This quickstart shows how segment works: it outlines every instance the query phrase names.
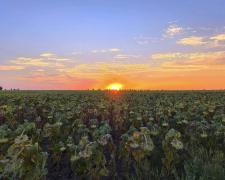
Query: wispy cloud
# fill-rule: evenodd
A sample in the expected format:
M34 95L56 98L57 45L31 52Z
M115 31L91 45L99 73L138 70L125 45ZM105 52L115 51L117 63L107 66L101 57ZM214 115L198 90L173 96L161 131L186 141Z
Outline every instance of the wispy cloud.
M183 28L181 27L176 26L178 25L170 25L165 31L164 29L165 34L164 32L163 37L168 37L172 38L176 35L182 34L183 32Z
M74 61L74 60L67 58L48 58L48 60L57 61L65 61L70 62Z
M178 20L174 21L166 22L169 23L169 24L178 22Z
M189 30L196 30L198 29L203 30L207 30L205 31L211 30L211 28L201 27L194 28L188 27L184 29Z
M141 36L137 36L139 37L134 37L135 41L136 39L138 43L142 45L150 44L148 43L150 42L156 42L157 40L157 38L147 37Z
M184 59L193 60L198 60L207 59L218 58L225 57L225 51L219 51L217 52L200 53L173 53L159 54L155 54L151 56L153 60L154 59L175 59L173 60L180 58L186 60Z
M0 70L21 70L25 68L22 66L0 66Z
M210 39L215 40L221 41L225 41L225 32L224 34L220 34L212 37L210 37Z
M122 51L122 50L117 48L113 48L108 50L111 52L118 51Z
M46 57L50 57L55 55L49 52L45 53L44 53L39 56Z
M144 44L148 44L148 41L141 41L143 42L139 41L138 43L144 45Z
M186 54L178 53L158 54L152 55L153 60L154 59L163 59L167 60L165 61L159 66L155 68L155 70L160 71L197 71L205 69L218 70L224 70L225 68L225 51L218 51L218 52L198 53L192 53ZM170 60L169 62L167 61Z
M89 78L96 78L97 76L100 77L109 74L127 74L134 73L145 72L149 70L149 64L132 64L114 63L108 63L98 62L100 63L92 64L82 64L78 65L73 68L68 68L56 69L62 72L68 73L72 76L82 77Z
M168 53L166 54L154 54L150 57L153 59L166 59L171 58L182 57L182 54L180 53Z
M192 36L190 37L181 39L176 42L176 44L187 45L193 45L193 46L206 44L210 42L203 42L203 39L205 39L205 37L200 37Z
M76 55L79 54L82 54L82 52L74 52L70 54Z
M102 53L109 52L122 51L121 49L115 48L110 48L112 49L100 50L91 50L92 53Z
M51 62L47 62L43 59L42 58L38 59L32 58L21 57L17 58L17 60L13 60L9 61L11 63L23 66L24 67L34 66L47 67L66 67L63 64L56 62L55 63Z
M45 62L41 61L44 59L27 58L25 57L21 57L17 58L17 60L11 60L10 62L18 65L29 66L44 66L42 67L46 66L50 66L50 63L49 62Z
M121 54L117 55L114 57L113 58L121 59L128 58L137 58L141 56L139 55L124 55Z

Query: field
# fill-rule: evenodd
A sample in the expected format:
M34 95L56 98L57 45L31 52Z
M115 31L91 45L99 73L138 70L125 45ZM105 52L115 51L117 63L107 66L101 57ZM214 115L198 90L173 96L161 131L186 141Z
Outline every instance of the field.
M120 180L124 179L141 180L165 179L170 180L224 180L225 174L225 160L224 156L225 150L225 91L120 91L109 91L0 91L0 179L17 179L40 180L47 179L51 180L58 179L89 179L94 180L98 179L107 180L113 179Z

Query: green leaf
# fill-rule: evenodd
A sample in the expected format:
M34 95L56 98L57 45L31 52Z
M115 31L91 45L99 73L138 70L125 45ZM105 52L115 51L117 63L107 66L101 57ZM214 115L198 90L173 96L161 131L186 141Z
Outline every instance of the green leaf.
M100 173L101 176L108 176L109 175L109 171L107 170L105 166L103 167L105 168L101 168Z
M100 151L96 151L96 153L94 155L93 160L95 164L100 164L102 160L102 155L103 155Z
M1 162L0 163L0 172L4 172L5 166L5 164Z
M166 157L169 161L172 161L173 159L173 153L170 149L169 152Z

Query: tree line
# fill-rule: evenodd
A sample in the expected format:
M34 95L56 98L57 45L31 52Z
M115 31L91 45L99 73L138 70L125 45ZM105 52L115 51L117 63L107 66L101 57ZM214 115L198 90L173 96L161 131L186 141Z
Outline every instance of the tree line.
M4 87L0 86L0 90L3 90L3 88ZM19 90L19 88L17 89L12 89L11 87L11 90ZM5 88L5 90L6 90L6 89Z

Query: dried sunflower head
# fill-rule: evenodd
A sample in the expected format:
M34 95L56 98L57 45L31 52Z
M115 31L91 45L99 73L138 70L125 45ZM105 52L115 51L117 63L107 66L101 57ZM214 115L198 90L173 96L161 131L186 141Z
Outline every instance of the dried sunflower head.
M28 141L28 136L27 135L23 135L21 136L17 136L17 138L15 140L15 144L20 144L25 142Z
M155 118L151 117L150 116L149 121L154 121L154 119Z
M61 151L65 151L67 149L65 147L61 147L60 150Z
M103 145L101 146L105 146L107 143L107 139L103 137L101 138L100 138L97 140L98 144Z
M76 161L81 158L79 157L81 156L75 155L71 157L71 161L74 162L72 161Z
M159 131L158 131L154 129L154 130L151 131L151 134L155 136L156 135L158 135Z
M138 119L136 120L141 121L142 119L142 117L140 116L136 118Z
M96 128L96 127L95 123L94 125L91 125L91 128Z
M82 138L79 144L82 146L86 146L87 143L88 145L89 141L87 136L85 136L83 137Z
M84 158L88 158L92 155L92 151L89 149L86 150L86 148L84 151L80 151L79 154L80 157Z
M130 143L131 148L136 149L140 146L139 145L138 143Z
M182 149L183 147L183 143L175 138L174 138L171 143L171 145L177 149Z
M145 151L152 151L154 147L153 141L151 139L147 141L147 144L146 142L142 142L141 144L141 148Z
M8 142L8 138L2 138L1 140L0 138L0 143L4 143Z
M79 129L83 124L78 124Z
M186 120L181 120L183 121L181 122L186 124L188 121Z
M112 136L110 134L106 134L105 133L104 138L108 139Z
M201 137L206 138L208 136L207 133L203 132L203 134L201 134Z
M62 122L57 122L56 125L61 126L62 126Z
M224 118L223 116L222 121L225 122L225 117Z
M168 126L169 124L168 123L164 121L162 124L162 126Z

